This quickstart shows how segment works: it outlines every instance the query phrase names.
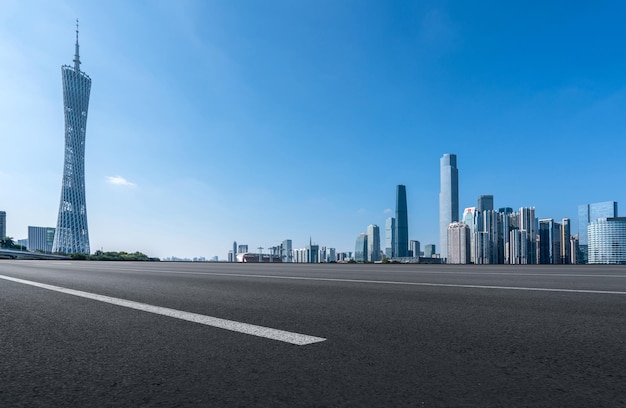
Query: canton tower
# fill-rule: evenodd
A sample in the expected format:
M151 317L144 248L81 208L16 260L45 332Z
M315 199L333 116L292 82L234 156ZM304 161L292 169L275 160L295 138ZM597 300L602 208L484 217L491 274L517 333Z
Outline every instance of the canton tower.
M90 77L80 70L78 34L78 19L77 21L74 66L62 65L63 96L65 125L65 149L62 185L57 224L53 245L52 252L73 253L90 253L85 194L84 161L86 127L91 81Z

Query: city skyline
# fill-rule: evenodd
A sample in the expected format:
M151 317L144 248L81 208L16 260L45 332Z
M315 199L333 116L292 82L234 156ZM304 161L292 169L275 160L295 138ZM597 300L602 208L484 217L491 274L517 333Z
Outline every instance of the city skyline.
M522 9L496 2L469 8L452 4L424 3L408 5L352 2L311 4L262 3L243 7L223 2L88 4L69 0L61 6L34 1L6 3L0 23L0 87L5 91L0 101L0 133L5 141L0 172L0 210L7 212L7 236L26 238L28 225L55 226L59 204L58 180L62 178L63 143L62 90L58 80L58 67L65 59L77 16L81 21L81 41L91 77L99 78L91 96L85 175L91 249L140 251L157 257L225 257L234 239L269 248L289 237L299 249L311 237L339 251L352 251L356 234L369 224L383 225L394 212L393 185L407 185L409 239L439 246L438 198L439 190L438 157L453 151L460 159L459 209L475 206L478 195L493 194L496 207L536 207L538 218L571 219L571 235L578 232L577 206L586 203L626 200L626 193L615 186L626 174L619 154L625 147L623 111L626 107L625 55L617 39L626 32L619 17L626 6L616 2L593 5L529 3ZM365 178L363 159L374 152L380 152L370 176ZM543 183L546 174L561 174L564 167L572 172L557 183ZM591 144L604 149L580 148Z

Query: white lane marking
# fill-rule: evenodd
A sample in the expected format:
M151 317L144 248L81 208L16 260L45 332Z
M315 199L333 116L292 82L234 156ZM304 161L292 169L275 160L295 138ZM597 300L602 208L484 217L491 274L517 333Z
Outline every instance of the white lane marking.
M504 286L475 285L467 284L456 284L434 283L373 280L330 278L299 277L289 276L268 275L246 274L221 273L205 272L193 272L189 271L185 272L165 271L165 272L150 270L143 270L147 272L162 274L168 273L173 274L209 275L222 276L226 276L274 279L301 280L354 283L381 284L440 287L464 288L483 289L511 290L528 291L553 292L601 294L626 295L626 291L609 291L601 290L579 289L546 288L526 287Z
M317 337L260 326L188 312L117 298L40 283L2 275L0 275L0 279L11 281L67 294L138 310L170 317L245 334L276 340L300 346L325 341L326 338Z

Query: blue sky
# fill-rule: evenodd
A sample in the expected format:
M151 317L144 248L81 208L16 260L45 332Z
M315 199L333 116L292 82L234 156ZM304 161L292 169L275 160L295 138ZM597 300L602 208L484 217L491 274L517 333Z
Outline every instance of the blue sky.
M7 235L25 239L28 225L56 226L63 163L62 64L73 64L75 18L80 20L81 67L92 79L86 146L87 202L91 249L138 251L161 257L225 256L234 241L267 248L289 237L298 249L310 240L343 251L353 251L356 237L372 222L382 227L395 206L395 185L407 185L410 239L438 244L439 159L444 152L458 154L461 208L475 205L479 194L494 194L496 207L535 206L538 218L572 218L575 232L578 204L614 200L626 206L624 154L626 150L626 3L620 2L375 1L360 0L326 1L43 1L3 0L0 6L0 209L7 212Z

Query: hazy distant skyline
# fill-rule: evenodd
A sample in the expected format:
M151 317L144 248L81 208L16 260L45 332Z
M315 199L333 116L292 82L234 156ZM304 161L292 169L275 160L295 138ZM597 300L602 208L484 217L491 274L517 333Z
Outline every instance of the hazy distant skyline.
M225 257L233 241L267 248L289 238L297 249L312 241L343 251L353 251L356 237L371 224L383 225L393 213L396 184L406 184L410 240L439 244L439 159L445 152L458 155L460 211L475 204L479 194L494 194L494 207L535 207L538 218L572 218L572 233L577 233L577 205L605 201L626 202L626 194L620 183L626 174L622 155L626 148L626 55L624 47L626 4L619 2L527 2L515 4L496 2L396 2L355 0L304 2L280 1L8 1L4 1L0 18L0 134L3 144L0 165L0 211L7 211L7 236L26 238L28 226L55 226L63 166L63 125L61 65L73 63L75 18L80 20L81 67L92 79L85 157L86 193L91 249L141 251L156 257Z

